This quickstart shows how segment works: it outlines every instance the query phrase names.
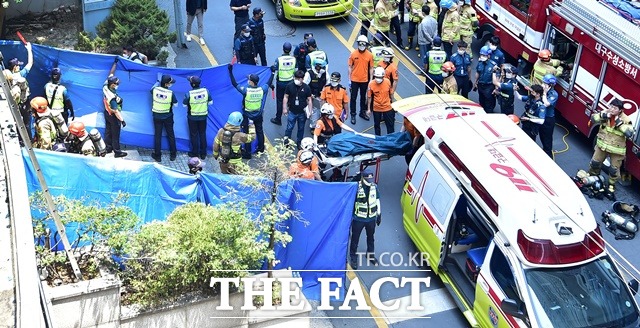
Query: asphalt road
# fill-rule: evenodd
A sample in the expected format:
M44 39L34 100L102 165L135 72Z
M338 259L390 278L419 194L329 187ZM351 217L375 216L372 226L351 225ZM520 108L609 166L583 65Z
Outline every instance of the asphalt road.
M369 288L376 279L383 277L432 277L430 286L421 288L421 299L426 311L412 313L381 311L326 311L313 315L333 317L325 320L314 320L314 326L399 327L431 327L443 325L450 327L466 327L467 323L437 277L409 260L409 254L416 251L414 245L406 234L402 225L402 214L399 201L406 170L406 165L403 157L396 157L382 163L379 185L381 189L383 221L376 234L376 253L380 256L387 254L385 265L392 261L396 265L373 267L362 265L355 275L363 285ZM267 29L267 57L270 64L280 55L283 42L288 41L295 45L302 41L304 32L313 32L320 48L328 54L330 71L340 71L343 77L343 85L347 85L347 58L352 50L359 26L356 19L352 17L324 22L281 24L275 17L274 4L267 0L253 0L253 8L260 6L266 13L264 17ZM176 66L196 68L228 63L232 55L233 16L226 1L210 2L210 9L204 14L206 47L202 47L195 41L186 44L187 49L177 48ZM555 161L570 176L574 176L578 169L586 169L593 150L586 140L560 119L554 134ZM419 62L415 50L405 51L399 64L400 82L396 93L403 98L420 94L424 91L423 77L418 77L413 73L416 69L410 62ZM626 258L627 264L636 267L640 262L640 255L637 251L639 240L615 240L612 235L603 228L603 233L610 246ZM284 136L285 126L276 126L268 122L275 110L275 100L268 98L265 114L265 131L269 140ZM406 303L410 290L408 286L399 289L391 288L385 284L379 293L382 301L400 299ZM618 187L617 195L618 199L636 204L640 203L636 180L632 186ZM610 207L611 201L588 199L591 209L598 220L603 211ZM359 119L355 127L359 131L370 131L372 123ZM516 100L516 111L522 112L522 104ZM364 235L360 244L360 251L365 251ZM469 97L477 102L477 94L472 92ZM399 253L393 258L389 257L391 253ZM396 121L401 123L401 118L398 114ZM406 31L408 22L401 27ZM476 51L480 46L473 44ZM401 129L398 122L395 129ZM359 317L355 318L340 318L336 317ZM355 308L355 301L350 304Z

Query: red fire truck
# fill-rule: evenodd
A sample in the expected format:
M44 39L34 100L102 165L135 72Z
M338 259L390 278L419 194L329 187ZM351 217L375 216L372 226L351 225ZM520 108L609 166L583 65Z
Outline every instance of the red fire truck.
M624 111L633 120L636 131L634 137L628 143L625 169L635 177L640 180L640 142L639 123L640 81L638 71L640 67L640 27L626 17L610 4L600 0L477 0L473 3L480 21L479 36L483 41L492 35L500 36L503 51L520 61L521 73L529 72L532 65L537 59L539 49L550 49L554 57L566 63L564 73L558 79L557 90L560 96L556 107L563 117L579 131L590 138L595 138L599 126L589 125L590 114L605 108L615 98L622 100L625 105Z

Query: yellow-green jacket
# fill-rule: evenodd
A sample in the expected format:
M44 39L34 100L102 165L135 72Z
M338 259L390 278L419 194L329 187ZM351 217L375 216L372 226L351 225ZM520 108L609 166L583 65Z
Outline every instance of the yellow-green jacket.
M633 137L633 128L632 123L624 113L620 113L617 117L613 118L602 117L602 111L591 115L591 120L592 124L600 124L600 128L597 137L596 146L605 152L621 155L626 155L626 139Z

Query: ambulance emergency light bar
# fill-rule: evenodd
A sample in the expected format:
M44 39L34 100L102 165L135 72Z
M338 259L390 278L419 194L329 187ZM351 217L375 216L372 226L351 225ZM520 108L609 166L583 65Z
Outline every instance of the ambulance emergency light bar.
M527 261L536 264L545 264L549 265L560 264L567 264L581 262L597 256L604 251L605 244L598 226L596 229L587 234L582 242L575 243L564 245L555 245L551 240L543 239L530 239L522 230L518 230L517 241L519 247Z

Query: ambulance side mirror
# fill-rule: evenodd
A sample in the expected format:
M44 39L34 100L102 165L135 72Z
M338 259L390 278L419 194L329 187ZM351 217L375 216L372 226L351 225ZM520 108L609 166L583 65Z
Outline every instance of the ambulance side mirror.
M634 279L630 281L629 281L628 285L630 289L633 296L634 296L637 294L639 286L639 284L638 280Z
M510 298L506 298L501 301L501 305L500 306L504 313L511 316L518 318L524 319L527 317L526 316L522 308L522 303Z

